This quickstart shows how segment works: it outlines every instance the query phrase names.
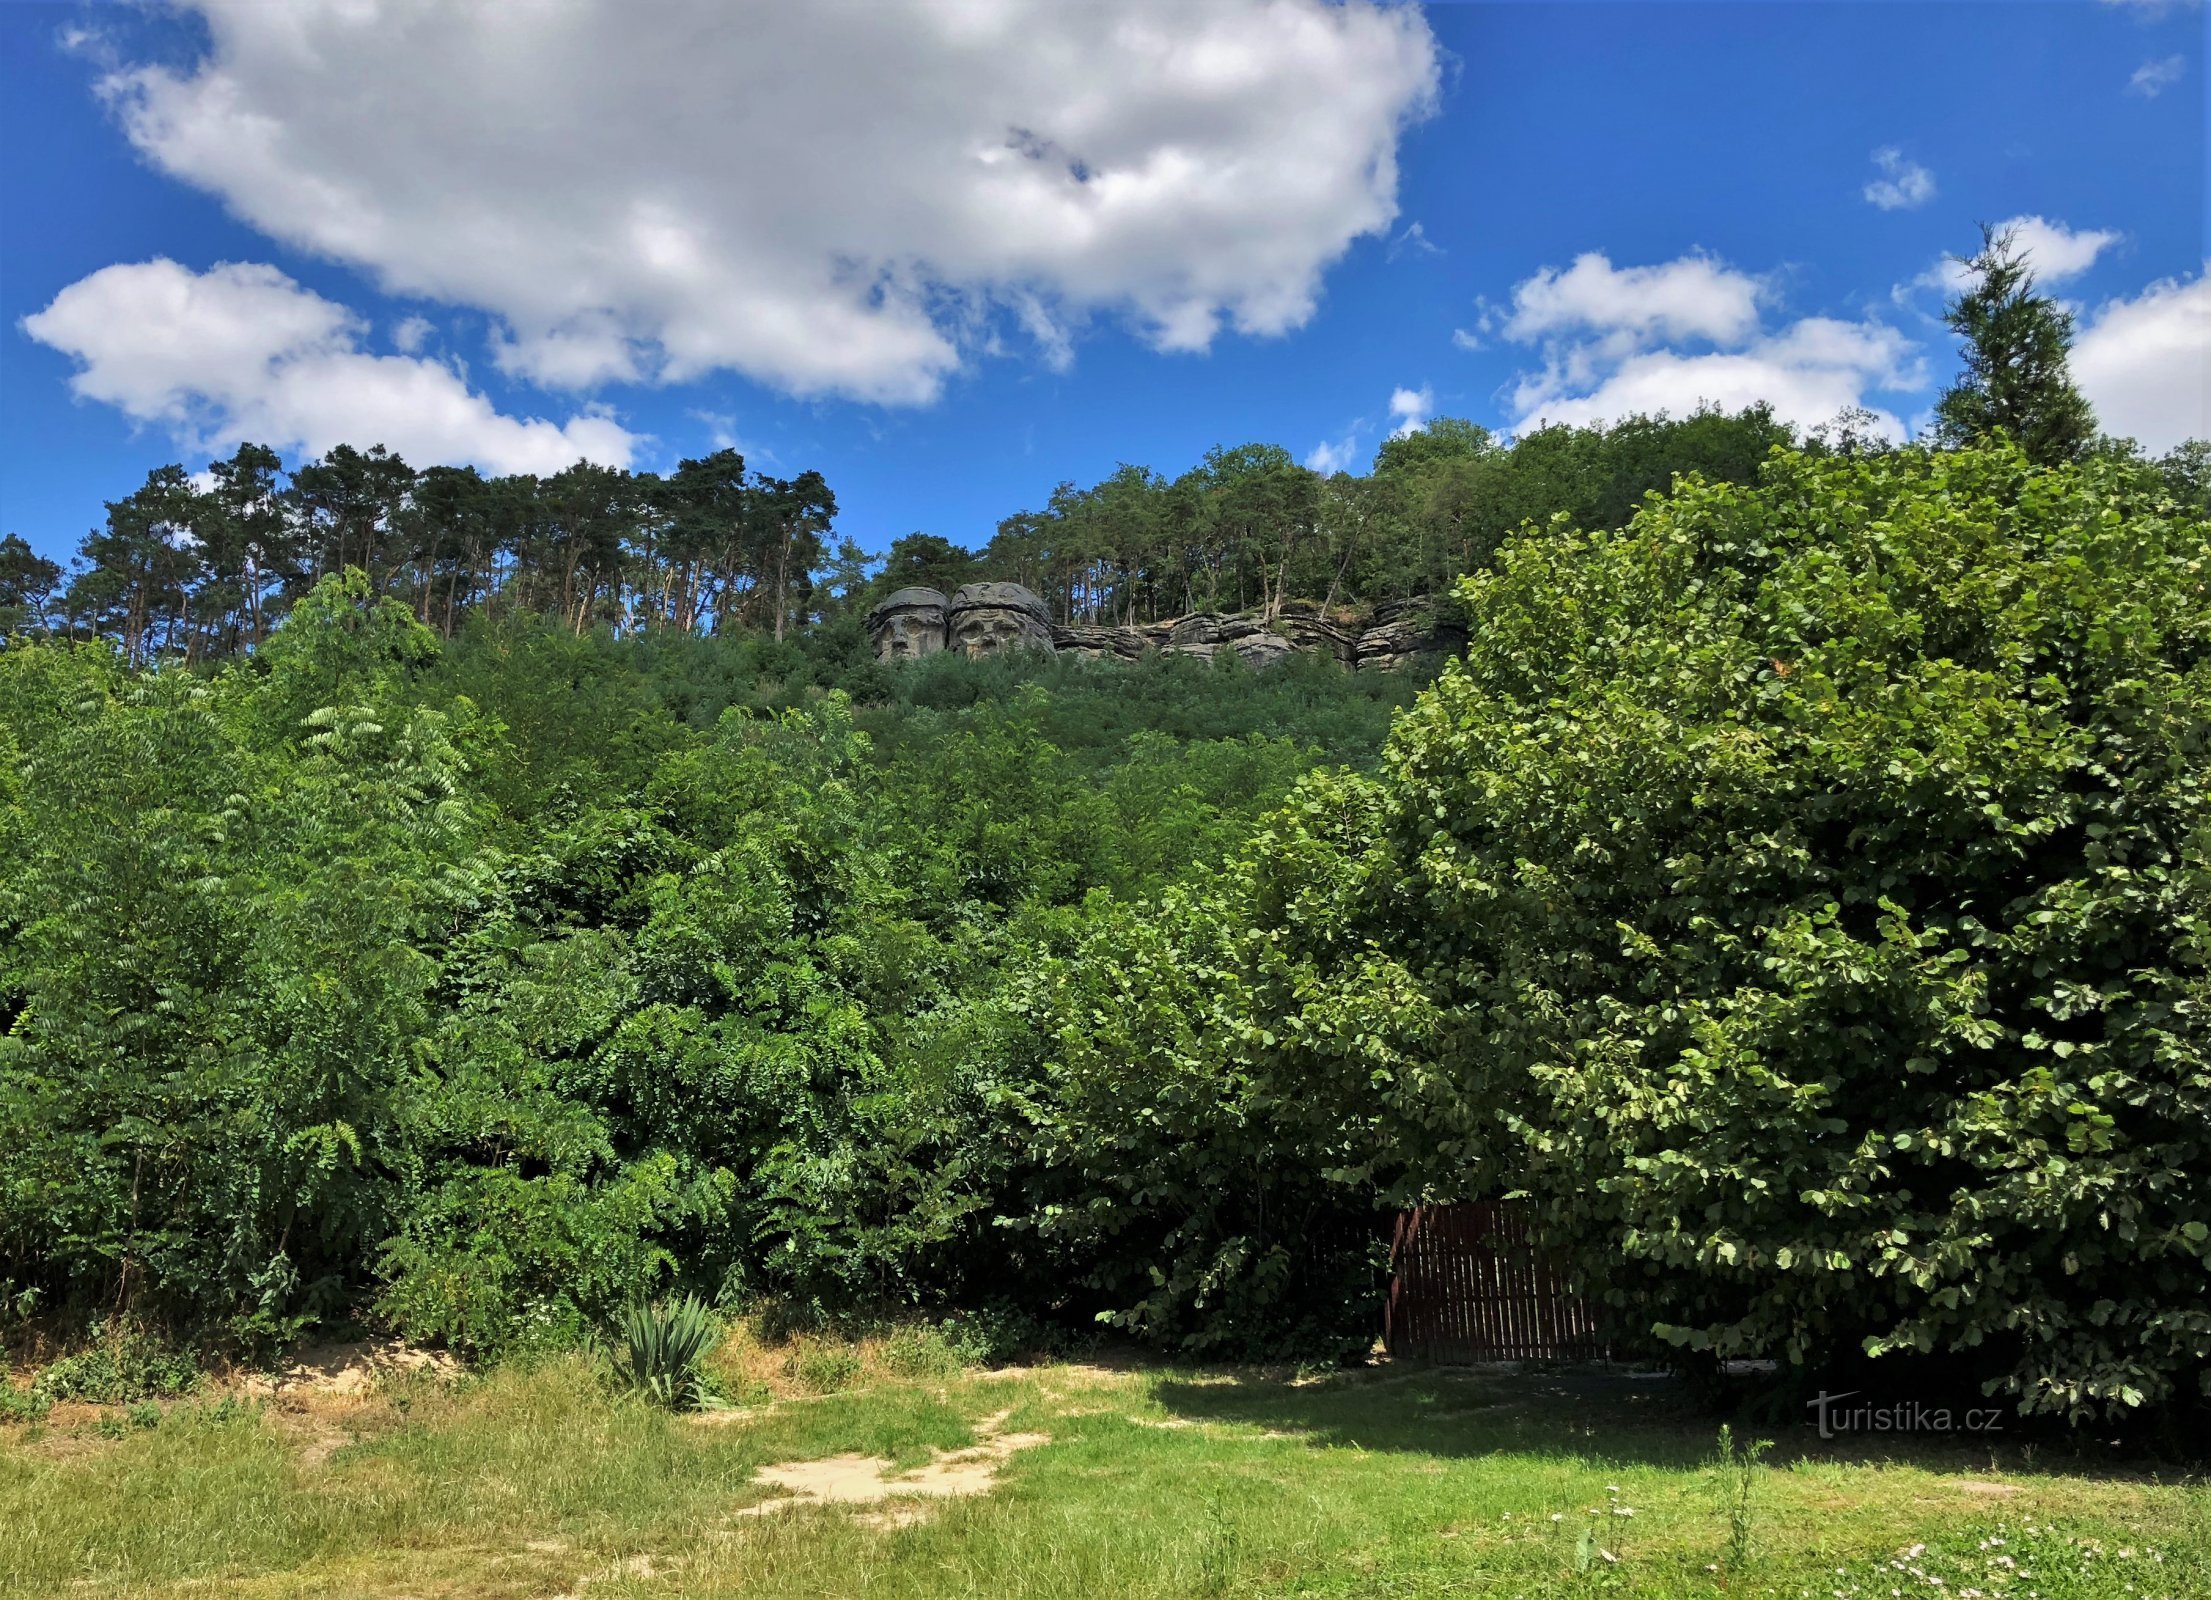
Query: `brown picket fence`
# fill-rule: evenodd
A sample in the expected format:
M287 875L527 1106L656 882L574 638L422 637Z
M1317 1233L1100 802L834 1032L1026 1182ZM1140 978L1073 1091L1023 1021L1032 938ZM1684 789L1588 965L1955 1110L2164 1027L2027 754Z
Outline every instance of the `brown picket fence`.
M1399 1215L1393 1236L1390 1287L1385 1313L1384 1342L1391 1357L1449 1363L1534 1359L1595 1360L1608 1353L1595 1315L1538 1248L1526 1204L1512 1201L1484 1201L1416 1208Z

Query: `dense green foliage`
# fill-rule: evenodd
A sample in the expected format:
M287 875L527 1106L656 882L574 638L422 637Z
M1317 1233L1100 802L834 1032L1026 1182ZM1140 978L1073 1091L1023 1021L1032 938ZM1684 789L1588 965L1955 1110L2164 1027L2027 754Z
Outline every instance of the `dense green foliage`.
M1626 1338L1800 1363L1942 1353L2039 1411L2110 1416L2196 1390L2211 1369L2211 1076L2205 1023L2211 932L2211 572L2199 450L2154 469L2117 449L2045 466L2014 445L1884 452L1851 433L1789 451L1757 414L1535 433L1507 450L1460 424L1390 443L1370 477L1318 480L1262 449L1222 452L1173 484L1131 470L1006 527L984 552L917 535L885 564L817 562L822 519L726 459L685 465L686 533L644 561L637 522L603 522L610 572L501 544L464 604L381 538L418 515L316 513L344 570L201 604L214 571L0 648L0 1285L57 1310L258 1344L349 1313L477 1355L575 1343L623 1307L691 1293L710 1305L900 1306L1119 1327L1178 1349L1336 1355L1368 1344L1386 1206L1520 1191ZM884 584L1019 576L1070 617L1419 592L1458 574L1471 644L1432 686L1305 657L1260 674L1236 659L873 661L858 616ZM273 539L318 477L254 458L203 490ZM35 618L53 578L11 547L7 602ZM182 553L148 503L118 526ZM752 531L726 562L707 523L726 512Z
M1844 460L1777 455L1757 488L1689 486L1618 533L1525 538L1461 588L1474 627L1469 650L1401 721L1375 780L1309 779L1178 949L1147 955L1149 975L1222 968L1153 1035L1200 1081L1240 1084L1252 1112L1292 1123L1319 1161L1379 1170L1400 1195L1523 1192L1622 1325L1713 1356L1772 1355L1816 1369L1853 1354L1945 1352L2036 1411L2114 1415L2211 1387L2211 836L2211 530L2121 463L2039 470L2011 449ZM1140 1059L1101 1027L1102 1053Z
M573 1340L622 1303L680 1285L729 1302L776 1294L836 1304L1024 1300L1080 1321L1109 1306L1096 1260L1034 1226L1030 1178L1052 1162L1053 1119L1022 1110L1035 1067L1030 990L1040 961L1107 905L1206 871L1328 750L1369 760L1416 684L1304 658L1268 675L1176 657L1124 668L1045 660L935 661L890 680L847 637L618 640L530 620L479 623L446 644L357 573L315 589L254 655L212 672L133 670L107 646L18 643L0 659L0 1278L41 1289L51 1307L106 1307L258 1341L365 1300L398 1329L478 1353ZM840 681L876 694L856 711Z

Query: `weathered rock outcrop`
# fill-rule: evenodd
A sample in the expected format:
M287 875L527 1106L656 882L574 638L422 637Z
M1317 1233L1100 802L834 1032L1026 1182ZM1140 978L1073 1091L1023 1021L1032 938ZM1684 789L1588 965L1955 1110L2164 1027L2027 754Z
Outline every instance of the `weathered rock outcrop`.
M1359 670L1396 670L1411 664L1422 656L1463 651L1468 639L1463 624L1443 618L1432 600L1424 597L1377 605L1355 642L1356 665Z
M1054 644L1060 652L1096 659L1108 658L1134 660L1153 652L1185 654L1209 660L1222 649L1230 649L1255 666L1271 665L1284 659L1298 647L1294 641L1252 617L1196 614L1153 624L1110 626L1065 626L1053 628Z
M885 662L913 659L943 650L947 645L949 600L935 589L913 587L898 589L872 609L867 622L877 659Z
M1465 630L1442 619L1432 601L1422 598L1384 604L1365 614L1329 613L1313 602L1288 602L1268 620L1256 614L1215 615L1199 613L1159 623L1115 626L1057 626L1051 631L1058 651L1092 658L1137 659L1150 651L1187 654L1209 659L1226 648L1256 666L1272 665L1299 651L1326 654L1354 670L1393 670L1407 667L1423 656L1456 652L1465 646Z
M1050 610L1041 598L1019 583L981 582L964 585L953 595L949 609L949 647L976 658L1022 649L1054 650Z
M1271 615L1198 613L1156 623L1121 625L1053 625L1046 604L1026 587L1010 583L965 584L950 600L931 589L899 589L871 612L868 626L880 661L906 660L949 647L975 658L1013 649L1033 649L1093 659L1136 660L1154 651L1210 659L1227 649L1257 668L1271 666L1300 651L1326 654L1354 670L1396 670L1423 656L1458 651L1465 643L1464 629L1443 621L1432 601L1423 598L1386 603L1363 614L1292 600Z

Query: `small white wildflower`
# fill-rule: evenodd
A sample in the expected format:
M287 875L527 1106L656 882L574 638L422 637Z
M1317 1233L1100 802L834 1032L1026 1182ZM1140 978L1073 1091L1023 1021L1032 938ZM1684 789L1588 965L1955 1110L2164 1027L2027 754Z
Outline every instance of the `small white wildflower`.
M1549 1520L1555 1523L1564 1520L1564 1513L1551 1513Z
M1599 1553L1607 1563L1618 1563L1619 1557L1611 1552L1600 1548Z
M1633 1507L1617 1506L1612 1511L1612 1515L1623 1517L1632 1517L1637 1514Z

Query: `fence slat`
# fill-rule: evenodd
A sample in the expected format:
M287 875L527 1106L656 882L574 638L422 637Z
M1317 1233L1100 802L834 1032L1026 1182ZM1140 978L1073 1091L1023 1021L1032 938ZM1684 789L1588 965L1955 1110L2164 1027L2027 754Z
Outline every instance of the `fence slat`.
M1526 1202L1488 1201L1416 1208L1398 1215L1392 1237L1390 1286L1384 1310L1384 1344L1393 1357L1448 1362L1530 1359L1586 1360L1604 1353L1594 1312L1540 1249Z

